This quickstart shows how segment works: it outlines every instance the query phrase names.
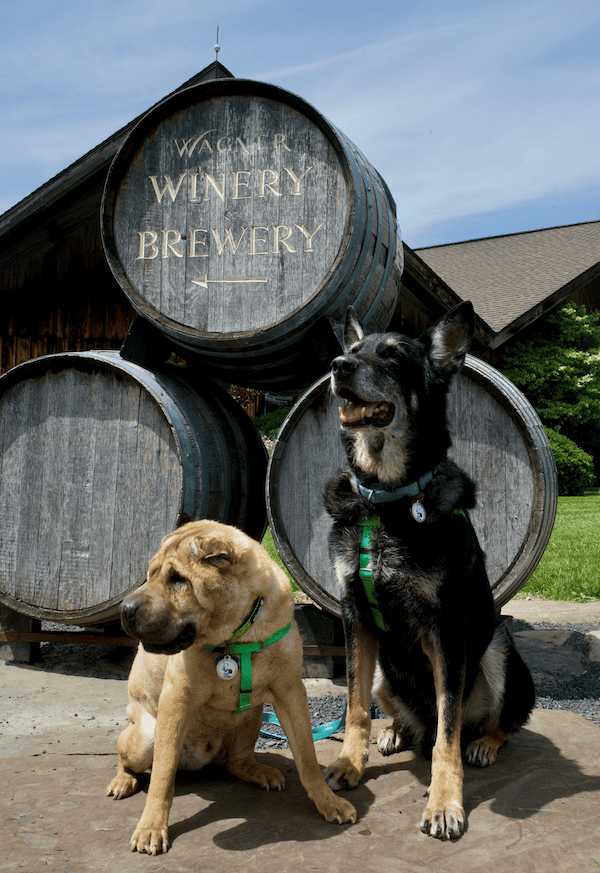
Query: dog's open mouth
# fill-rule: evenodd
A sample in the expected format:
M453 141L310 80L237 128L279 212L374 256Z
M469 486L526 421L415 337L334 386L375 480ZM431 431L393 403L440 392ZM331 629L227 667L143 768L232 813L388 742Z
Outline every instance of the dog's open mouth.
M393 419L394 413L394 405L384 401L364 401L357 398L355 399L345 399L343 404L339 409L339 413L341 422L344 427L363 427L368 425L372 425L376 427L382 427L386 425Z
M174 639L167 643L158 643L149 641L141 640L145 650L153 654L159 654L172 655L190 647L194 642L197 636L195 626L189 622Z

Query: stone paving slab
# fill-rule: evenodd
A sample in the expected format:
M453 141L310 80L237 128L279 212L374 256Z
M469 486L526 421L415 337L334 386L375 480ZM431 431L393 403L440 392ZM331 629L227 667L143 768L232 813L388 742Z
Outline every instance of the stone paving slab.
M97 675L81 675L81 665L65 663L58 672L0 661L0 779L3 785L0 803L0 871L83 873L89 871L180 873L284 873L301 869L317 873L375 873L430 870L442 873L549 873L599 870L600 858L600 728L576 714L557 710L535 710L528 727L511 740L491 769L466 769L465 802L470 824L465 837L453 844L439 842L420 833L417 827L425 804L423 794L429 778L429 764L409 752L383 759L374 746L363 784L348 796L360 811L357 825L334 826L321 820L300 785L290 752L277 750L257 754L284 773L289 783L285 793L266 792L233 779L220 769L179 776L171 818L172 851L152 859L128 851L129 840L144 805L145 791L119 802L103 796L116 766L116 738L126 723L126 681ZM562 645L569 638L552 631L523 631L517 641L534 673L564 683L584 669L580 656ZM600 617L600 604L549 604L545 601L513 601L503 612L530 622L591 623ZM344 681L305 680L309 694L344 693ZM334 738L315 744L322 766L336 758L341 744Z
M549 601L535 598L531 600L512 599L501 610L503 616L511 615L515 619L519 619L531 623L545 622L557 624L576 624L597 623L600 627L600 601L595 601L584 603L579 603L567 601Z
M495 873L547 873L594 870L600 859L600 728L569 712L537 710L528 725L503 750L495 766L482 770L466 768L465 803L469 818L468 832L457 843L442 843L420 833L418 825L425 803L423 796L429 777L429 763L409 752L382 759L374 745L363 783L348 795L360 813L357 825L332 825L321 820L301 786L289 751L259 753L262 759L283 771L289 783L285 792L266 792L231 778L219 768L179 776L171 817L171 849L167 856L148 857L128 852L128 842L144 805L145 790L120 802L103 796L116 764L114 744L118 729L95 727L82 731L70 729L27 737L2 751L0 778L4 786L0 832L0 871L81 873L99 871L174 873L289 873L300 869L318 873L380 873L430 870L457 873L491 870ZM324 765L336 758L340 745L334 738L316 743L319 760ZM374 725L373 737L382 722Z

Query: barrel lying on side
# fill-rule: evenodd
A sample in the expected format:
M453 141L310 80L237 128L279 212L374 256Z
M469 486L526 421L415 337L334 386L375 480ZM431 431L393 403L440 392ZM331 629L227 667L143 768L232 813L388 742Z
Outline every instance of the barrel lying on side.
M397 232L395 203L384 181L351 141L303 99L275 86L241 79L217 79L175 93L148 112L131 132L110 166L102 203L102 238L111 271L138 313L158 326L185 356L197 356L223 380L266 390L296 390L307 386L328 368L319 352L328 323L341 323L351 303L369 330L385 330L395 310L404 253Z
M35 359L15 368L0 378L0 602L32 617L85 625L117 618L120 599L143 580L147 565L164 535L189 520L208 517L241 527L258 539L265 530L264 480L267 459L265 449L245 413L221 388L205 380L199 385L189 370L169 364L151 372L121 358L117 352L96 351L61 354Z
M549 539L556 512L557 482L555 463L545 431L535 411L521 392L496 369L469 355L462 371L455 379L449 396L448 415L453 444L450 455L478 484L478 506L470 515L486 555L487 569L496 605L498 609L518 591L537 566ZM321 502L325 483L346 461L339 435L338 401L328 392L329 377L325 376L309 389L292 409L279 434L269 464L267 476L267 509L273 536L280 555L300 586L322 607L337 616L341 614L339 586L328 556L327 540L331 524Z

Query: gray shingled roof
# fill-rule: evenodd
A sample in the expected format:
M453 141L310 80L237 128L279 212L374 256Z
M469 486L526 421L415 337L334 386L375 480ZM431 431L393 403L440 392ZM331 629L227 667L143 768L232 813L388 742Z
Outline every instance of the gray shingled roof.
M600 221L584 223L414 250L463 300L471 300L478 314L497 335L555 294L557 301L562 297L557 292L563 291L566 298L577 279L586 280L582 275L588 271L600 272Z

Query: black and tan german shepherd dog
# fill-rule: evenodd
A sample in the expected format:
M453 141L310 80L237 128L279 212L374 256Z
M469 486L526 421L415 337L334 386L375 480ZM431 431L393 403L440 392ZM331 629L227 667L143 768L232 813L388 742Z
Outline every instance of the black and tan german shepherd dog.
M372 688L381 709L394 720L378 737L378 748L384 756L413 747L432 757L431 781L420 830L438 838L457 839L467 827L462 797L463 761L482 767L493 763L508 734L526 723L535 699L531 676L515 647L509 631L495 610L483 554L467 512L475 506L475 484L447 455L451 442L447 423L446 400L451 378L463 363L474 329L473 306L468 302L459 304L416 340L397 333L365 334L354 310L347 311L343 354L332 363L331 390L340 401L341 431L349 465L326 484L325 505L333 520L329 549L343 593L342 606L347 655L348 706L345 737L340 757L326 772L327 783L336 790L358 786L368 755Z

